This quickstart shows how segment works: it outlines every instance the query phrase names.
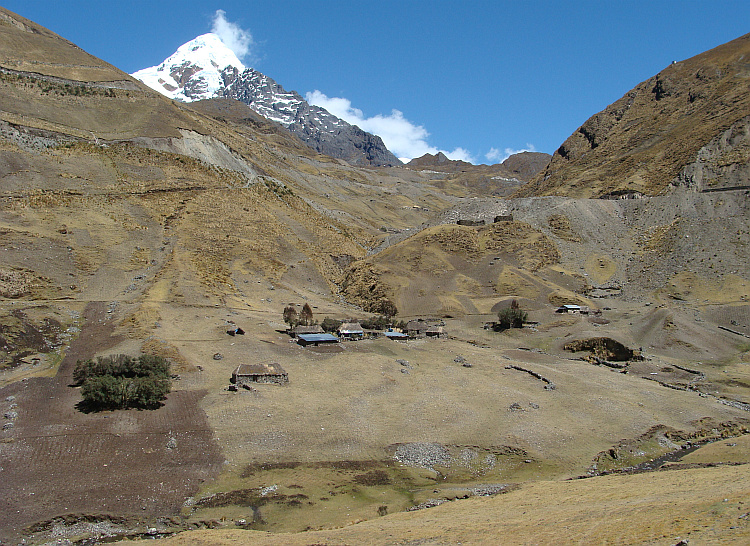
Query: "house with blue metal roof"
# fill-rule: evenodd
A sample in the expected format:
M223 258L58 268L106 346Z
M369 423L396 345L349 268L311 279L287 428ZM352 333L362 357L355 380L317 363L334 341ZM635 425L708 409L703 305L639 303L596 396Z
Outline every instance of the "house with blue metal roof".
M297 336L297 343L302 346L306 346L310 345L317 346L320 344L326 344L339 343L339 338L331 334L327 333L321 334L301 334Z

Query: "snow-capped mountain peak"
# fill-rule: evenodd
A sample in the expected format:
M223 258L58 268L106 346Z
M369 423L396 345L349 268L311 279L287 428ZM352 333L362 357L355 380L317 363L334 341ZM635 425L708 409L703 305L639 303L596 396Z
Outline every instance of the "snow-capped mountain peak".
M176 52L159 65L138 71L131 75L169 98L185 102L216 98L236 99L246 104L254 111L270 120L280 124L319 152L360 165L400 165L400 161L387 149L379 137L366 132L333 115L323 108L309 104L296 92L286 90L271 78L251 68L246 68L232 51L216 34L210 33L199 36L179 47Z
M215 97L227 84L246 68L231 49L222 42L218 35L211 32L197 37L179 47L176 52L159 65L137 71L132 75L150 87L173 99L187 102Z

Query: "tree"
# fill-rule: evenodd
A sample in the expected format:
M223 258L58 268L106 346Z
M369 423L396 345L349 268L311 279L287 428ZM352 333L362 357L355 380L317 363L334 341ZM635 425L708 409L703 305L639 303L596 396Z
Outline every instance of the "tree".
M285 307L283 311L283 318L284 322L288 324L293 329L299 322L298 314L294 306L290 305Z
M390 326L391 322L391 318L381 315L380 316L368 318L360 321L361 326L366 329L380 330L384 330Z
M511 328L521 328L527 319L527 313L521 309L517 301L514 299L511 303L510 307L502 309L498 312L498 322L496 326L496 330L503 330Z
M160 407L162 401L170 391L170 363L162 357L151 355L142 355L136 358L125 355L114 355L107 357L101 357L95 360L78 361L74 373L74 379L82 386L81 391L84 407L93 410L137 408L152 409Z
M309 303L305 303L299 315L299 323L303 325L308 326L313 324L313 313Z
M321 324L321 326L325 332L334 332L338 330L342 323L342 321L328 317L325 317Z

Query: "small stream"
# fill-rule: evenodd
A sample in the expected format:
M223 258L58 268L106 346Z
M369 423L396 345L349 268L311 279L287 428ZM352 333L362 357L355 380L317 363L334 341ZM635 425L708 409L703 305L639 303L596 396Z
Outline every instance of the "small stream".
M691 453L700 447L712 442L706 442L702 443L699 443L687 445L681 449L667 453L655 459L641 463L637 465L623 469L624 472L631 473L640 473L654 471L660 468L666 463L679 461L685 456Z

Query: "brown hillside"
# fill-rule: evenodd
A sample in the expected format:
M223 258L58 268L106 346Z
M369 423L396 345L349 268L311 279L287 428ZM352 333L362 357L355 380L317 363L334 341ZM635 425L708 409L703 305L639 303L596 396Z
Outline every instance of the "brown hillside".
M683 167L697 160L698 151L750 113L750 34L689 59L671 64L655 76L641 83L603 111L593 116L565 141L554 154L549 165L535 177L533 181L519 190L516 196L549 195L565 195L573 197L597 197L611 192L630 191L656 196L675 181ZM729 159L732 164L748 164L748 156L746 152Z
M379 312L383 300L392 300L403 316L437 315L450 316L491 312L492 307L503 297L522 297L544 303L554 288L532 274L559 261L559 253L554 243L541 232L522 222L503 222L478 228L455 225L442 225L427 229L412 237L379 253L373 258L355 263L345 277L342 287L347 299L372 312Z
M680 538L741 543L747 536L747 488L740 476L748 462L750 390L750 202L740 184L745 171L733 168L746 149L742 124L700 153L703 163L679 174L694 187L643 199L498 198L517 184L489 166L455 173L395 168L364 169L316 153L235 101L217 100L188 105L171 102L64 40L9 12L2 12L0 75L0 496L0 543L97 542L219 527L220 540L335 543L529 542L645 542L673 544ZM85 412L73 376L77 361L107 354L159 354L172 362L172 391L160 409ZM396 341L383 337L305 347L287 334L282 311L310 309L314 320L363 321L397 306L397 320L424 318L439 336ZM275 363L288 372L288 384L229 385L239 365ZM529 316L523 328L500 331L487 327L514 299ZM566 478L652 467L664 456L674 471L638 476L604 476L570 482ZM578 349L598 346L626 348L631 362L606 362L607 354ZM589 306L590 314L555 312L562 303ZM217 538L200 533L172 539L194 543ZM544 157L531 156L512 167L522 170ZM702 186L722 192L691 191Z
M550 158L548 154L537 152L524 152L510 156L502 163L490 165L481 164L475 165L459 160L450 160L441 151L433 155L428 153L418 158L413 159L406 165L407 169L415 170L428 177L430 184L447 193L461 197L472 196L508 196L523 183L529 181L548 164Z

